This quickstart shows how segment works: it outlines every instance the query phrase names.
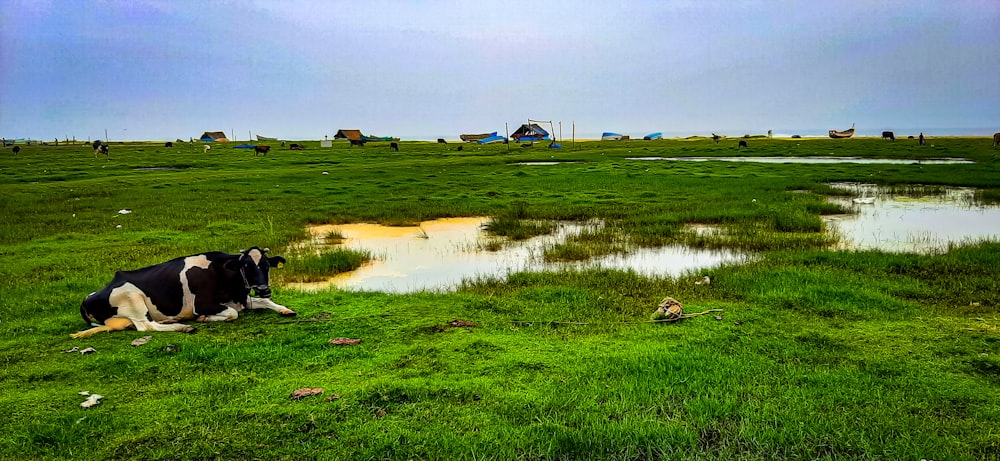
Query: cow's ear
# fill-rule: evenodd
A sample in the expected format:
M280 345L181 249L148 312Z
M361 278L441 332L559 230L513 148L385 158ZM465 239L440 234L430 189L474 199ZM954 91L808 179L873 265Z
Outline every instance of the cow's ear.
M281 268L286 261L283 257L279 256L269 257L268 260L270 266L274 267Z

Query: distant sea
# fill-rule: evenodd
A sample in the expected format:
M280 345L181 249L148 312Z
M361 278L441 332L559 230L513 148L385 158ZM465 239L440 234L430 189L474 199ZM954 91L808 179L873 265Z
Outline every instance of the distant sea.
M855 136L862 137L880 137L883 130L891 130L897 138L911 136L917 137L922 132L927 137L940 136L977 136L990 137L1000 129L999 127L961 128L899 128L857 129ZM794 135L806 138L827 138L830 128L820 129L815 128L801 129L775 128L772 135L777 138L789 138ZM694 136L711 137L713 131L674 131L662 130L663 138L684 138ZM450 134L444 135L430 135L398 136L403 140L434 141L440 137L450 141L458 140L460 133ZM732 138L742 137L747 134L753 136L766 135L766 129L762 132L742 130L716 130L717 134ZM578 130L574 139L581 140L596 140L601 138L603 132L585 131ZM652 132L641 132L615 131L619 134L628 135L632 139L641 139ZM564 129L561 140L568 141L572 139L571 133ZM849 125L835 129L842 130L850 129Z

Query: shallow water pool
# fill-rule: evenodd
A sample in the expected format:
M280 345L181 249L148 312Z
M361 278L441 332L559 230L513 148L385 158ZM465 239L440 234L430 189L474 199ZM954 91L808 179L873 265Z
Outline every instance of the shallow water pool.
M828 227L840 236L839 248L864 250L873 249L896 252L936 253L946 251L949 244L968 243L985 239L994 240L1000 239L1000 207L978 203L975 199L975 190L971 188L914 187L893 189L871 184L839 183L831 186L850 191L854 197L831 197L831 201L852 210L852 214L827 216L824 220Z
M582 262L544 262L542 255L545 248L563 241L570 235L577 234L595 223L560 223L556 233L516 242L506 242L499 251L486 251L490 238L483 229L489 217L441 219L423 222L419 226L393 227L369 224L323 225L308 228L313 244L324 244L324 236L335 230L346 239L341 245L349 249L369 251L377 260L354 271L338 275L326 281L314 283L288 283L289 287L304 290L318 290L333 286L343 289L402 293L424 291L446 291L456 288L462 280L489 277L503 278L512 272L555 270L566 268L602 268L632 270L645 275L677 276L726 263L744 261L748 257L740 252L693 249L681 245L638 249L626 255L609 255Z

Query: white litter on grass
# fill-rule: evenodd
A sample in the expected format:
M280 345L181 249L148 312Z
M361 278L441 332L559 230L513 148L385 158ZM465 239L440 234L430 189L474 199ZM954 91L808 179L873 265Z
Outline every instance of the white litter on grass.
M323 171L322 173L323 175L327 175L330 174L326 171Z
M122 228L122 225L118 224L120 225L116 225L116 228Z
M95 350L93 347L89 347L85 349L78 351L81 353L80 354L84 355L96 352L96 348Z
M132 211L128 209L122 209L118 211L118 214L128 214L132 213Z
M89 408L100 403L100 399L104 396L97 394L90 394L84 402L79 405L84 408Z

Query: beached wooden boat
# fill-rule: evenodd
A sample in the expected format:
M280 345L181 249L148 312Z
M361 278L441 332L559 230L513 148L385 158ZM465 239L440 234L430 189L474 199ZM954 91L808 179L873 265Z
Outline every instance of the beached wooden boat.
M270 137L266 137L258 134L256 137L258 141L278 141L278 138Z
M853 136L855 132L854 124L852 124L852 128L844 131L829 130L829 137L834 139L843 138L849 138Z

